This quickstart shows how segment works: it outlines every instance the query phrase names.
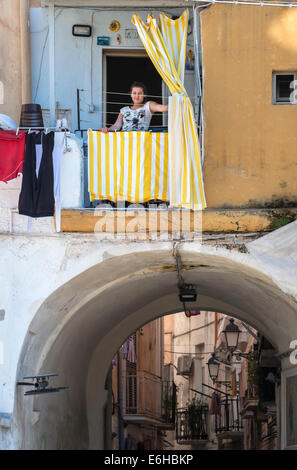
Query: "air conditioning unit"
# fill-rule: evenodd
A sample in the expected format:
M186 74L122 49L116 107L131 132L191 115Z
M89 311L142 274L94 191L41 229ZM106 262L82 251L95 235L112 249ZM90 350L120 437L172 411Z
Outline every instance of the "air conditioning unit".
M180 375L191 375L192 361L192 360L191 356L185 355L178 357L177 372L177 374Z
M215 353L215 358L221 362L223 363L230 364L231 362L232 357L232 353L229 351L217 349Z

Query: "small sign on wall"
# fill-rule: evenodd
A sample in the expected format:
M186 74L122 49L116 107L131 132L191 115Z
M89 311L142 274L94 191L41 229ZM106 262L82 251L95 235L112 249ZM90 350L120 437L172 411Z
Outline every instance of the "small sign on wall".
M97 39L97 45L104 46L109 46L110 44L110 39L109 37L101 36L103 37L98 36Z
M138 33L136 29L125 29L125 38L128 39L138 39L139 37Z

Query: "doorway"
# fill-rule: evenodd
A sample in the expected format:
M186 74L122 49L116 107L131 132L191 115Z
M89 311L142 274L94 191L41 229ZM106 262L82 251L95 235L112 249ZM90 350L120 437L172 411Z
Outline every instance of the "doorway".
M129 95L131 84L136 81L144 83L148 91L148 99L162 104L162 80L150 59L147 55L145 51L121 51L115 50L113 51L106 51L104 55L104 67L105 71L104 76L103 105L103 123L108 127L114 123L122 107L126 106L130 106L132 102ZM162 114L155 114L152 119L150 127L160 127L163 123Z

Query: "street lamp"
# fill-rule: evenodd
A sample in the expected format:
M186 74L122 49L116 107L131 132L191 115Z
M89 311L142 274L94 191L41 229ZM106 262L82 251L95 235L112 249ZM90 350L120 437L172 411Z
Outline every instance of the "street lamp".
M230 318L230 322L226 327L226 329L222 332L226 335L225 336L227 347L231 352L232 352L236 350L238 345L239 335L242 332L234 322L234 319Z
M208 366L209 374L214 383L215 382L218 376L220 364L218 362L215 358L215 354L213 353L212 352L212 356L208 361Z

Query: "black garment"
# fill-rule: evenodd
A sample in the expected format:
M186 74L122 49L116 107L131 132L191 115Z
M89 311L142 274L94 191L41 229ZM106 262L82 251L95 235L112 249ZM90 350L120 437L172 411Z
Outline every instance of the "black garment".
M36 142L37 136L34 134L26 134L25 158L24 162L22 186L19 201L19 214L25 215L36 218L41 217L53 216L55 207L54 194L54 186L53 159L52 155L54 146L54 131L47 134L43 134L41 139L42 143L42 154L38 177L36 177Z

